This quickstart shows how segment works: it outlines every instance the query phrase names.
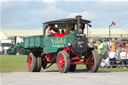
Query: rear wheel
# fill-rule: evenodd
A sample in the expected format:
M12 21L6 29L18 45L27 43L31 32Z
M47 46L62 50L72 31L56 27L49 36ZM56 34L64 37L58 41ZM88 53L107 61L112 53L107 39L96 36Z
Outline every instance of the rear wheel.
M98 52L95 50L94 50L89 54L88 58L89 58L88 64L86 64L87 70L90 72L97 72L98 69L100 65L101 61L101 56L99 56Z
M32 54L34 53L29 53L28 58L28 68L30 72L36 72L36 65L37 61L36 63L36 57Z
M64 73L68 72L70 65L70 60L67 52L65 51L60 51L57 55L56 61L58 69L60 72Z
M42 61L41 57L37 57L37 62L36 71L39 72L40 72L41 68Z

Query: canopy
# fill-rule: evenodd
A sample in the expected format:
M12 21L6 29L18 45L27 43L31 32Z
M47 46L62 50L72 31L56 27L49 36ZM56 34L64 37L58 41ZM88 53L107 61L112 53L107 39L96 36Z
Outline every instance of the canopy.
M68 18L64 19L61 19L52 21L44 22L44 24L55 24L68 23L76 23L76 19L74 18ZM91 21L83 19L81 19L82 23L85 24L92 22Z

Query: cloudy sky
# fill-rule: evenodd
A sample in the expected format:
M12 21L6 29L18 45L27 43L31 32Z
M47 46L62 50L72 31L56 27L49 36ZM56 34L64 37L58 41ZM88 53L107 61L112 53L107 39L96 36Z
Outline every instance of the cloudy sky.
M113 28L115 28L128 29L128 1L126 0L0 0L0 20L1 18L0 24L0 28L3 29L41 29L42 27L42 23L46 21L54 20L59 19L71 17L74 17L79 14L83 15L83 19L87 19L92 21L92 27L93 29L100 28L108 28L108 25L111 24L112 21L116 22L116 26L113 26Z

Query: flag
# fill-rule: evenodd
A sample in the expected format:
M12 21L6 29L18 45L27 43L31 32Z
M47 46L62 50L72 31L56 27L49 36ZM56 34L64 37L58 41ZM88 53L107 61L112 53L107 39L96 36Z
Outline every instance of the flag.
M113 20L112 23L113 25L117 25L116 24Z

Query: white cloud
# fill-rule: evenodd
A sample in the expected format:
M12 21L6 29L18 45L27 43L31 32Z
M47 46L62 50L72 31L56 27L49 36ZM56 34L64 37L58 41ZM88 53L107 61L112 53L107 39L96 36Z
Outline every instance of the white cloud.
M106 1L104 2L109 1L128 1L128 0L99 0L102 1Z
M50 5L56 4L57 0L40 0L44 3Z
M52 19L58 19L68 15L70 13L68 12L67 11L60 8L58 8L54 5L50 5L52 6L47 6L42 10L42 14L46 16L43 17L47 20L48 19L54 20Z
M78 15L80 15L84 18L82 19L93 19L97 17L93 14L94 13L83 11L85 12L79 12L68 14L70 15L66 17L68 17L71 18L69 17L73 18Z
M65 1L100 1L98 0L62 0Z
M0 0L1 1L7 1L5 2L12 1L37 1L35 0ZM36 0L38 1L40 0Z

